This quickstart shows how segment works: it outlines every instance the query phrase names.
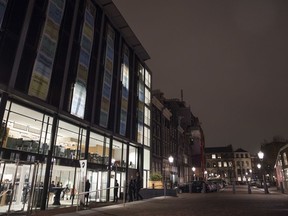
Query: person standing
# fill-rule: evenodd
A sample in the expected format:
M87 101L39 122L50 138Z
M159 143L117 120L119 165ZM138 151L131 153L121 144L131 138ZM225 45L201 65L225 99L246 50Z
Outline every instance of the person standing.
M131 177L128 189L129 198L129 202L132 202L133 200L134 191L135 187L134 181L132 175Z
M138 171L136 174L136 182L135 186L136 194L136 199L139 200L139 199L142 200L143 198L141 194L140 195L140 191L141 189L143 184L142 181L142 177L141 179L140 175Z
M85 185L85 203L87 207L88 205L89 193L91 184L90 183L88 179L87 178Z
M49 199L48 197L49 202L52 202L53 200L53 198L55 194L54 195L55 190L54 192L55 188L55 184L54 181L51 181L49 188Z
M114 191L114 202L118 202L118 192L119 184L116 178L115 182Z

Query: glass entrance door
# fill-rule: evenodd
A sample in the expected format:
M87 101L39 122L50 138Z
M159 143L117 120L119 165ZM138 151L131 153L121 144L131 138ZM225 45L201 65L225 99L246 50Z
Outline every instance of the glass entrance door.
M9 161L4 161L0 160L0 175L1 179L0 196L0 213L5 213L26 211L32 208L40 207L41 197L43 190L43 185L36 184L37 180L37 174L39 171L39 163L33 163Z

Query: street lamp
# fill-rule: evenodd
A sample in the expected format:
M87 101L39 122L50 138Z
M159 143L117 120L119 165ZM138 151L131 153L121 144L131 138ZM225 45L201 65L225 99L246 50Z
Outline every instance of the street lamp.
M205 169L204 174L204 179L207 180L207 175L208 173Z
M264 190L265 194L268 194L269 193L266 182L266 178L265 174L264 176L265 170L263 172L263 163L264 153L261 151L258 152L258 156L259 158L261 163L259 167L258 168L260 167L261 168L261 172L263 179L264 186Z
M192 167L192 171L193 181L195 180L195 172L196 168L194 167Z
M167 184L166 175L166 167L165 165L164 175L165 179L164 177L164 197L166 197ZM174 160L173 156L170 155L168 159L169 163L169 173L170 171L170 167Z
M169 163L169 174L171 171L171 167L174 161L174 160L173 156L170 155L168 159ZM172 182L171 179L171 174L169 175L171 184L170 187L172 190L173 177L173 173L172 176Z

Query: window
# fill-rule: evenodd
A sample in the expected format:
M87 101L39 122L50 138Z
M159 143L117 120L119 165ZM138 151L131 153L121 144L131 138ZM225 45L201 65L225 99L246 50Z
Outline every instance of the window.
M144 164L143 168L146 170L150 170L150 151L145 149L144 150L144 162L143 166Z
M0 3L0 28L1 30L1 26L3 21L6 8L8 1L9 0L1 0Z
M40 38L40 42L38 48L38 53L37 53L32 72L28 93L29 95L34 96L43 100L46 100L50 84L50 80L52 75L54 61L57 49L58 40L63 14L64 14L65 2L64 0L60 0L57 2L50 0L47 7L47 14L42 34Z
M226 161L223 162L223 167L227 167L228 166Z
M57 137L55 147L54 145L54 150L53 155L56 157L60 157L74 159L84 159L85 157L86 134L86 130L82 128L64 121L59 121L59 123L57 131Z
M148 88L145 87L145 104L149 106L151 101L151 94Z
M30 109L14 103L8 101L6 107L3 120L1 129L4 133L2 147L11 149L15 149L23 151L44 154L48 154L48 150L50 149L50 141L51 131L53 119L52 117L36 111Z
M218 167L222 167L222 162L220 161L218 161Z
M149 126L150 126L151 116L150 118L151 113L149 108L145 106L144 111L145 118L144 119L144 123Z
M216 154L212 154L212 159L216 159Z
M104 76L102 90L101 108L100 115L100 125L103 127L107 127L108 123L109 114L110 106L110 100L112 85L113 68L114 56L114 50L115 32L109 24L107 24L106 44L105 63Z
M126 158L124 158L123 151L125 150L127 150L123 148L123 144L121 142L114 140L113 139L112 150L112 163L113 163L112 165L119 167L126 167Z
M129 168L137 169L135 168L137 168L138 154L137 148L131 145L129 147Z
M145 126L144 129L144 145L149 146L150 146L150 129L149 128Z
M146 69L145 72L145 85L149 87L150 89L151 85L151 75Z
M120 128L119 133L124 136L125 136L126 132L127 115L128 111L129 87L129 51L128 47L124 44L123 46L122 57L123 61L121 67L121 76L122 92L122 96L121 105Z

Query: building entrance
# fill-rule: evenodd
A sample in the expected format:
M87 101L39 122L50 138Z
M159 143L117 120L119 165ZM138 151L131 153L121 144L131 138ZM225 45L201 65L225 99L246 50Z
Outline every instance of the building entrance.
M43 191L43 182L41 185L41 178L38 177L38 173L41 173L41 166L39 166L39 163L35 163L20 161L14 161L0 160L0 178L1 182L0 193L0 213L5 213L27 211L40 206L41 198Z

